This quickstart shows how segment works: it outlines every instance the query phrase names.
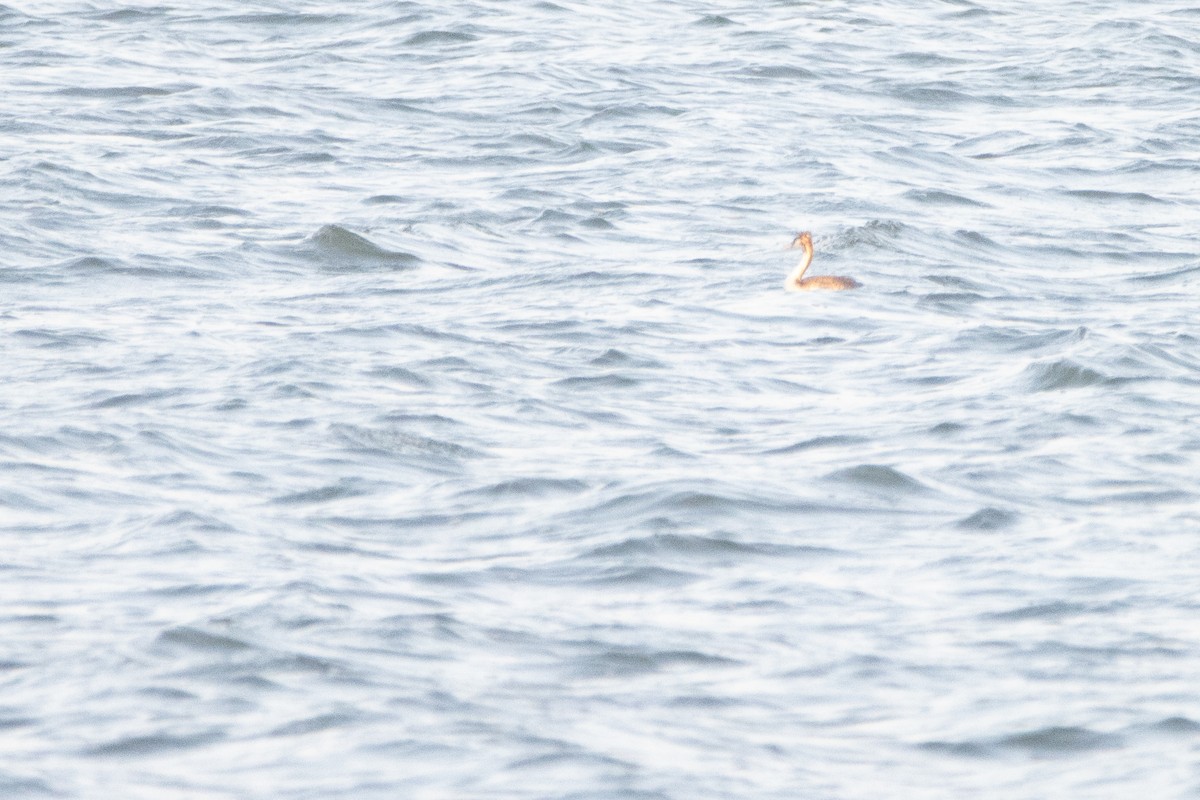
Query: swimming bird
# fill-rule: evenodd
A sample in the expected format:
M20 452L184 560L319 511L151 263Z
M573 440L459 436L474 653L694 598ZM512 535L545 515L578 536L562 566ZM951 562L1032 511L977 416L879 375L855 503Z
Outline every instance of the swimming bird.
M804 253L796 267L788 276L785 282L785 290L790 291L826 290L842 290L858 288L862 284L852 278L841 276L815 276L807 278L802 278L813 259L813 248L811 234L806 231L797 235L791 244L791 248L802 248Z

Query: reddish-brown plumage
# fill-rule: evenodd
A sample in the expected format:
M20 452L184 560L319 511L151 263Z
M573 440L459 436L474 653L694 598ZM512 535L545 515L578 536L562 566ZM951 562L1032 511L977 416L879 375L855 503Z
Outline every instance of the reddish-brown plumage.
M844 290L858 288L863 285L853 278L841 276L815 276L808 278L802 277L813 260L813 246L810 232L802 232L795 237L792 244L792 248L802 248L804 252L800 262L788 277L785 283L785 289L789 291L834 290Z

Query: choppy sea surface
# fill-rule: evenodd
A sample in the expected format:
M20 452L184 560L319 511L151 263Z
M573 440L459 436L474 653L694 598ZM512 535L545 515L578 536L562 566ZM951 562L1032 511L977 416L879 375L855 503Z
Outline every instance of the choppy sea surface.
M1200 282L1200 6L1182 2L635 2L623 0L112 3L36 0L0 4L0 796L7 798L582 798L1200 797L1200 342L1196 311ZM855 276L857 292L785 294L793 234L814 231L817 273Z

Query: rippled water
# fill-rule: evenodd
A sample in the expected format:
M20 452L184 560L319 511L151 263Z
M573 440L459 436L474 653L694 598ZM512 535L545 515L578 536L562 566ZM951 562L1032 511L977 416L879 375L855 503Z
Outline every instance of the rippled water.
M1197 341L1200 10L1186 3L932 3L444 2L116 4L49 0L0 6L0 515L0 795L7 798L582 798L1175 797L1200 793L1200 649L1196 637L1200 350ZM781 290L797 229L815 232L818 273L855 275L861 291L794 295Z

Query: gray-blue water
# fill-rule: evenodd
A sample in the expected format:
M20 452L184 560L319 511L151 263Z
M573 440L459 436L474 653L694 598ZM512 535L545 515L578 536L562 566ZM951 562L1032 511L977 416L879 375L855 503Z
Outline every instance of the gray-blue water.
M10 0L0 14L0 797L264 800L303 798L1154 798L1200 796L1200 345L1195 299L1200 287L1200 9L1188 2L634 2L630 0L119 3ZM814 231L817 273L855 276L857 292L789 294L781 289L800 229Z

